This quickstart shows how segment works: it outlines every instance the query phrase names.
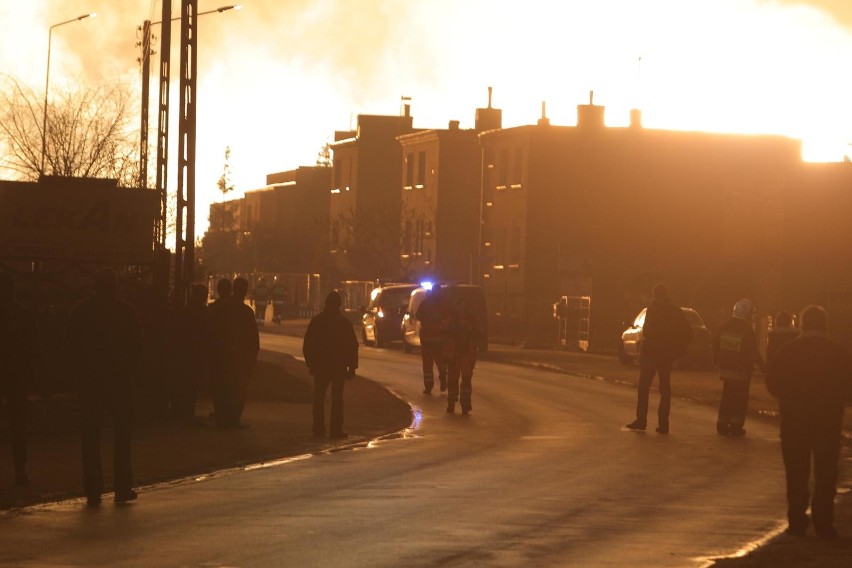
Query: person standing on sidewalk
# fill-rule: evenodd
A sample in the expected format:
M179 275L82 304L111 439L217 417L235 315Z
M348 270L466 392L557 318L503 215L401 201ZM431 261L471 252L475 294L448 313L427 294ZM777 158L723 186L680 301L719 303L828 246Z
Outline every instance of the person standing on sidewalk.
M113 269L105 269L97 272L93 286L94 294L74 307L69 317L66 339L71 368L78 382L81 419L84 488L89 506L99 505L104 488L101 464L100 439L104 410L109 407L113 420L114 438L114 480L115 502L122 503L136 499L137 495L133 488L131 461L132 400L133 382L141 357L143 341L142 327L136 311L129 303L117 297L118 275Z
M5 399L8 414L10 437L15 475L14 480L17 486L27 485L30 481L26 466L26 431L28 391L35 379L35 371L40 351L38 332L33 314L14 298L14 283L11 274L3 273L0 276L0 399Z
M227 413L226 388L230 366L228 358L229 324L229 306L234 302L233 298L232 281L226 277L217 281L217 299L207 307L210 327L210 338L208 374L214 411L214 422L217 427L224 427L224 421Z
M842 345L827 336L827 314L820 305L810 305L801 314L801 335L781 348L775 357L770 361L765 380L768 391L779 400L781 420L780 430L782 455L786 474L788 509L788 534L799 536L804 535L810 522L806 513L809 502L808 486L812 459L815 480L813 498L810 505L817 536L832 539L838 537L834 525L834 506L845 403L852 399L852 358Z
M236 277L233 282L233 299L230 328L231 334L230 343L232 370L229 381L228 414L226 421L226 428L237 428L244 427L241 423L241 418L247 398L249 382L257 361L260 348L259 341L259 334L254 312L244 301L248 292L248 279L241 277Z
M447 403L447 413L453 413L455 409L455 401L460 400L462 414L468 415L472 409L472 377L477 355L477 346L480 334L478 321L469 306L467 299L459 298L448 329L449 341L449 369ZM459 390L459 381L461 377L461 387Z
M685 352L692 336L692 329L681 308L674 304L670 298L668 288L661 283L654 286L653 291L654 300L646 312L640 356L640 374L638 382L638 397L635 421L626 425L627 429L644 431L646 428L650 386L656 374L659 378L660 401L658 408L658 422L657 433L669 434L669 419L671 399L670 377L673 362Z
M313 436L318 437L325 437L325 397L330 385L332 394L331 407L330 434L332 438L344 438L348 435L343 430L343 393L345 380L354 378L358 363L358 341L352 324L341 312L342 299L338 291L332 291L326 297L324 311L311 319L303 340L303 354L310 373L314 378L313 417Z
M743 436L746 432L744 425L749 397L750 384L754 363L758 360L757 341L752 321L754 310L752 302L747 299L741 299L734 306L732 316L720 329L714 343L714 351L715 361L720 370L720 380L724 381L717 421L717 432L722 435L733 436Z
M445 354L446 334L450 319L450 311L445 301L440 286L436 284L427 294L417 310L415 316L420 322L420 346L423 374L424 388L423 393L429 395L434 387L434 366L438 368L440 387L441 393L447 389L447 360Z

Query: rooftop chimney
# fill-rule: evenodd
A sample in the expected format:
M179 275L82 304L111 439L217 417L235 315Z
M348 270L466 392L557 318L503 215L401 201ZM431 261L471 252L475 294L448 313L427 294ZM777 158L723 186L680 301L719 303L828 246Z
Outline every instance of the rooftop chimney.
M630 109L630 127L633 128L638 128L636 129L642 128L642 111L639 109Z
M583 129L599 129L604 128L604 115L605 107L593 103L594 92L590 91L589 96L589 105L577 105L577 127Z
M541 106L541 117L536 124L540 125L550 125L550 121L546 115L546 101L542 101Z
M487 108L477 108L475 118L475 128L476 132L480 132L502 128L502 110L498 109L492 108L492 87L488 86L488 104Z
M459 131L460 121L456 120L450 120L449 122L448 129L451 131Z

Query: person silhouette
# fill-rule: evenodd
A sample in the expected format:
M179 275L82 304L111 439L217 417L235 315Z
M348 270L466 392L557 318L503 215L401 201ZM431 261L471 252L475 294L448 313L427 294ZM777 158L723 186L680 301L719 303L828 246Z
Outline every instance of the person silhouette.
M330 436L334 438L343 438L348 435L343 430L343 391L346 378L353 379L358 365L358 342L352 324L341 312L342 299L338 291L332 291L325 297L325 310L311 319L303 341L303 354L310 373L314 378L313 417L313 433L315 437L325 437L325 397L330 384L332 394L330 428Z
M442 392L447 389L447 368L448 364L445 352L447 344L447 329L451 316L451 311L445 300L440 286L436 284L428 291L425 298L421 303L415 314L416 319L420 321L420 348L424 387L423 393L430 395L434 386L434 367L438 368L439 387Z
M244 427L241 423L241 418L247 397L248 387L252 373L256 365L259 349L259 335L254 312L245 302L248 289L248 280L239 276L233 280L233 302L230 306L229 316L230 324L230 344L231 374L228 382L229 388L229 394L226 406L227 414L225 421L225 428L237 428Z
M0 397L5 399L8 411L9 427L16 486L28 485L30 480L26 466L26 441L27 399L28 391L35 378L35 371L40 352L38 331L33 316L29 310L14 299L14 282L11 274L0 272Z
M480 334L479 325L476 317L473 313L466 298L460 298L457 302L448 327L449 344L448 353L449 367L448 374L447 413L454 413L456 400L460 402L462 413L467 416L472 409L472 377L477 355L477 347ZM459 388L459 379L461 379L461 388Z
M208 372L210 381L211 395L214 409L215 425L224 428L227 403L227 392L228 374L230 370L229 349L230 334L229 307L234 301L231 279L223 278L217 282L217 299L207 307L210 327Z
M810 522L807 513L809 502L808 490L811 467L813 462L814 488L810 508L817 536L829 539L837 538L838 534L834 526L834 508L845 403L852 400L852 358L842 345L828 337L826 310L820 306L812 305L804 309L800 317L801 335L782 346L769 363L765 379L767 390L779 400L781 421L780 430L782 455L785 469L788 507L788 535L804 536Z
M640 356L640 374L637 387L638 396L635 420L625 426L629 429L644 431L646 428L650 386L656 374L659 379L660 402L658 408L658 426L656 431L661 434L669 434L669 419L671 399L671 371L674 360L684 353L692 336L692 329L681 309L672 302L666 285L659 283L652 288L654 300L647 309L643 331L643 340Z
M113 421L114 435L114 499L117 504L137 499L137 493L132 489L131 446L132 400L133 382L141 356L143 340L141 323L135 309L127 302L117 297L118 277L113 269L102 269L96 273L93 285L93 295L77 304L70 313L66 334L66 343L70 365L78 383L81 424L84 489L89 506L100 505L104 486L101 463L100 440L104 411L109 408Z

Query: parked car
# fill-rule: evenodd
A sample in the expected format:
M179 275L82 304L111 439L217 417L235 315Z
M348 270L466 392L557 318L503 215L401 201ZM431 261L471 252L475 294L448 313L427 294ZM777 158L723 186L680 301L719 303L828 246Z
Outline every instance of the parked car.
M481 353L488 350L488 322L484 290L478 285L452 284L443 284L441 289L448 304L453 307L460 298L466 298L470 307L477 319L480 330L480 340L478 348ZM416 316L417 310L428 292L426 287L419 287L411 293L408 306L402 318L401 327L404 351L409 352L420 346L420 323Z
M685 355L676 362L676 364L706 369L713 367L713 351L711 335L702 318L694 309L682 307L683 312L692 328L693 334ZM636 317L632 323L622 334L621 343L619 347L619 360L625 364L630 364L639 359L641 352L644 325L647 309L646 307Z
M362 317L362 339L364 344L379 347L385 346L388 342L402 339L401 327L402 317L408 306L411 293L419 287L415 284L409 285L394 285L375 288L371 293L371 300Z

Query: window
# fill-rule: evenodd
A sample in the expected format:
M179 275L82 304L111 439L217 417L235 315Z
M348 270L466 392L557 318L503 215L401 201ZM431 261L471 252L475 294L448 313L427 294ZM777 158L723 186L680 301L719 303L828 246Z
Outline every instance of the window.
M426 152L421 150L418 154L418 172L417 185L416 187L421 189L425 186L426 176Z
M520 227L512 227L509 255L509 262L513 264L518 263L520 259L521 245L521 232Z
M512 171L512 188L520 188L522 183L523 167L523 148L516 148L515 150L514 161Z
M331 239L332 249L336 249L339 245L340 235L340 223L337 219L332 222L331 233Z
M414 184L414 153L408 153L406 157L406 174L405 189L411 189Z
M499 153L498 170L497 189L505 189L508 183L509 152L507 148L502 148Z
M409 219L405 221L403 236L403 244L402 248L404 253L407 255L412 252L412 234L413 226L412 221Z

